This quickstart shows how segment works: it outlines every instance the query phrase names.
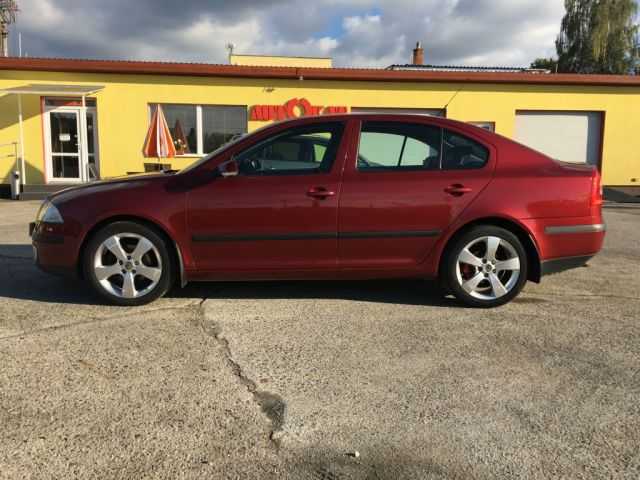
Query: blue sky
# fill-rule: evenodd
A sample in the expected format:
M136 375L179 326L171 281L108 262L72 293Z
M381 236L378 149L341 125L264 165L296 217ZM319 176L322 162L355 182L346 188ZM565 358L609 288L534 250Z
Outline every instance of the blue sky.
M562 0L296 0L108 0L18 0L21 11L13 31L12 44L16 54L17 30L22 33L23 51L33 56L182 61L226 63L226 43L234 42L237 53L318 56L332 56L337 66L384 67L390 64L408 62L416 40L424 43L426 63L439 64L495 65L528 65L535 57L553 55L555 40L564 10Z

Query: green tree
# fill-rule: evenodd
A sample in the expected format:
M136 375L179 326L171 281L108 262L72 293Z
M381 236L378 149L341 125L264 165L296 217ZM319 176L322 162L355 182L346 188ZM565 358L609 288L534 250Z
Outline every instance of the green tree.
M554 73L556 72L558 63L556 59L552 58L538 58L531 63L530 67L534 69L543 69L548 70Z
M638 58L638 25L634 23L638 12L637 3L633 0L601 0L595 4L592 17L592 51L595 61L595 70L601 73L615 73L622 74L629 73L635 69Z
M627 74L635 71L638 60L638 26L635 22L638 9L636 0L565 0L566 13L562 21L561 31L556 41L559 72Z

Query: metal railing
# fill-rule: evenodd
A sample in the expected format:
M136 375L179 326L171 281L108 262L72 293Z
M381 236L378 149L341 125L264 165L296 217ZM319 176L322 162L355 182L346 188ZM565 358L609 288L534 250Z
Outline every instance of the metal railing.
M5 177L4 182L8 180L11 186L11 196L13 200L19 198L21 188L20 185L22 181L21 177L23 175L20 171L20 159L18 155L18 150L19 142L11 142L9 143L0 144L0 149L7 147L13 147L13 153L0 154L0 160L7 158L15 158L14 168L10 170L8 177Z
M0 159L9 158L15 158L15 168L12 170L19 170L18 159L19 161L18 152L18 147L19 143L17 142L12 142L8 143L0 144L0 148L9 147L9 146L13 147L13 153L4 154L0 154Z

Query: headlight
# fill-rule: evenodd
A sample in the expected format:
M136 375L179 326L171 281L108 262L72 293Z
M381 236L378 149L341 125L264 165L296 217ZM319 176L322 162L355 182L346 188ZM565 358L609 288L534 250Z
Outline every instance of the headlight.
M41 222L59 224L65 223L58 209L49 201L45 201L41 206L38 212L36 219L37 222Z

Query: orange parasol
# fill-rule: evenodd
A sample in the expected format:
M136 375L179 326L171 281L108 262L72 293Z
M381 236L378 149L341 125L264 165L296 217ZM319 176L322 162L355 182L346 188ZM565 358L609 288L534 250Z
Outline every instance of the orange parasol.
M146 157L167 158L175 157L176 151L168 125L161 106L157 105L152 117L143 150Z

